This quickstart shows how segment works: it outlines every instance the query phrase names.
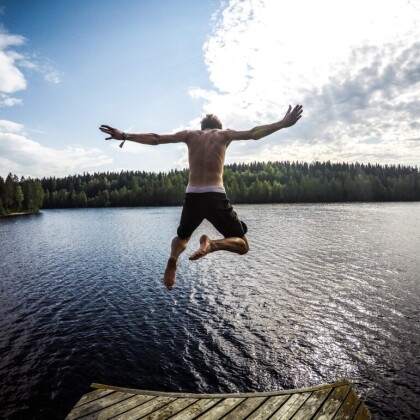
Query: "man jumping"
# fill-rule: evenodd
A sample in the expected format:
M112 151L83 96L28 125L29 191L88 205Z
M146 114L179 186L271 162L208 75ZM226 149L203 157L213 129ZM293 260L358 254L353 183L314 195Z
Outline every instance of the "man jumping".
M274 123L255 127L248 131L223 130L221 122L215 115L207 114L201 122L201 130L192 131L186 130L171 134L161 135L152 133L148 134L136 134L126 133L106 125L101 125L100 130L109 135L105 140L126 140L149 145L156 145L172 143L184 143L188 146L189 169L189 179L179 226L177 230L177 235L171 242L171 252L164 275L164 283L168 290L172 290L175 281L178 259L180 255L186 248L191 235L205 218L224 236L224 239L212 240L206 235L201 235L199 248L188 259L196 260L212 252L223 250L236 253L242 255L248 253L249 247L246 237L247 227L244 222L240 221L227 198L223 183L223 172L226 150L230 143L237 140L258 140L281 129L293 126L302 116L302 105L297 105L292 109L290 105L283 119Z

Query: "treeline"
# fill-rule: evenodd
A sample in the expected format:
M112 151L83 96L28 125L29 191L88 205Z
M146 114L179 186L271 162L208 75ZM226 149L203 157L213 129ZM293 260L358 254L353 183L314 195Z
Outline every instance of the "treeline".
M125 171L117 173L112 172L77 175L64 178L43 178L41 182L44 189L44 208L53 208L91 207L122 206L154 206L177 205L182 203L188 179L188 174L187 170L179 171L174 170L167 173L151 173L136 171Z
M13 213L32 212L38 212L42 206L44 201L44 192L40 179L23 178L19 179L16 175L9 174L5 180L0 176L0 216L4 216Z
M420 176L418 168L398 165L381 165L320 162L311 163L285 162L270 162L266 163L234 164L225 166L224 183L232 203L273 203L375 201L420 201ZM50 177L41 179L44 195L43 208L97 207L116 206L162 206L182 204L188 177L188 170L174 170L167 173L150 173L138 171L108 172L70 176L63 178Z
M224 183L232 203L276 203L321 202L384 201L420 201L420 173L416 166L355 164L322 162L307 163L289 162L257 163L247 164L234 164L226 166L224 172ZM188 177L188 170L175 170L165 173L151 173L139 171L107 172L69 176L62 178L25 179L9 174L5 180L0 177L0 216L16 212L35 212L42 208L62 208L124 206L166 206L182 204Z

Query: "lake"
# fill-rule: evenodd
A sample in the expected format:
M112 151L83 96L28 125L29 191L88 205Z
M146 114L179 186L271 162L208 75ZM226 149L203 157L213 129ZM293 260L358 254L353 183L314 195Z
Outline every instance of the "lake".
M40 215L0 220L0 395L2 418L63 418L93 382L125 387L166 391L205 392L230 392L264 391L311 386L347 378L377 419L416 418L419 411L420 376L420 203L359 203L355 204L245 205L234 207L247 224L250 252L242 257L222 251L190 263L188 257L197 247L201 233L219 236L206 221L193 235L186 253L181 256L175 289L170 293L163 287L162 278L172 239L179 221L181 207L56 210L43 211Z

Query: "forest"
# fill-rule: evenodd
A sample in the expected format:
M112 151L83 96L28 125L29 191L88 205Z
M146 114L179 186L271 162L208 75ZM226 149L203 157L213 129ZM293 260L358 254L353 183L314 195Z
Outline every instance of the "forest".
M16 175L9 174L5 180L0 176L0 216L3 216L15 213L37 213L43 204L44 198L44 192L40 179L23 178L19 179Z
M318 162L309 163L291 162L256 162L248 164L236 164L226 165L224 171L224 185L232 203L275 203L340 202L404 201L420 201L420 175L417 167L394 165ZM60 208L138 206L170 206L182 204L186 186L188 181L188 170L173 170L165 173L154 173L138 171L106 172L69 176L62 178L51 177L39 179L23 179L11 174L4 181L0 176L0 215L12 212L34 210L41 208Z

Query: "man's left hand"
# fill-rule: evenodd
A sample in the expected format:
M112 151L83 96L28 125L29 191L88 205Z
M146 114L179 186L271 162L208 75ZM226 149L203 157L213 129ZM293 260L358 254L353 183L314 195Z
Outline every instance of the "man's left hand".
M109 140L113 139L118 140L123 140L123 132L119 130L109 126L105 125L101 125L99 128L101 131L105 133L110 135L110 137L105 138L105 140Z

